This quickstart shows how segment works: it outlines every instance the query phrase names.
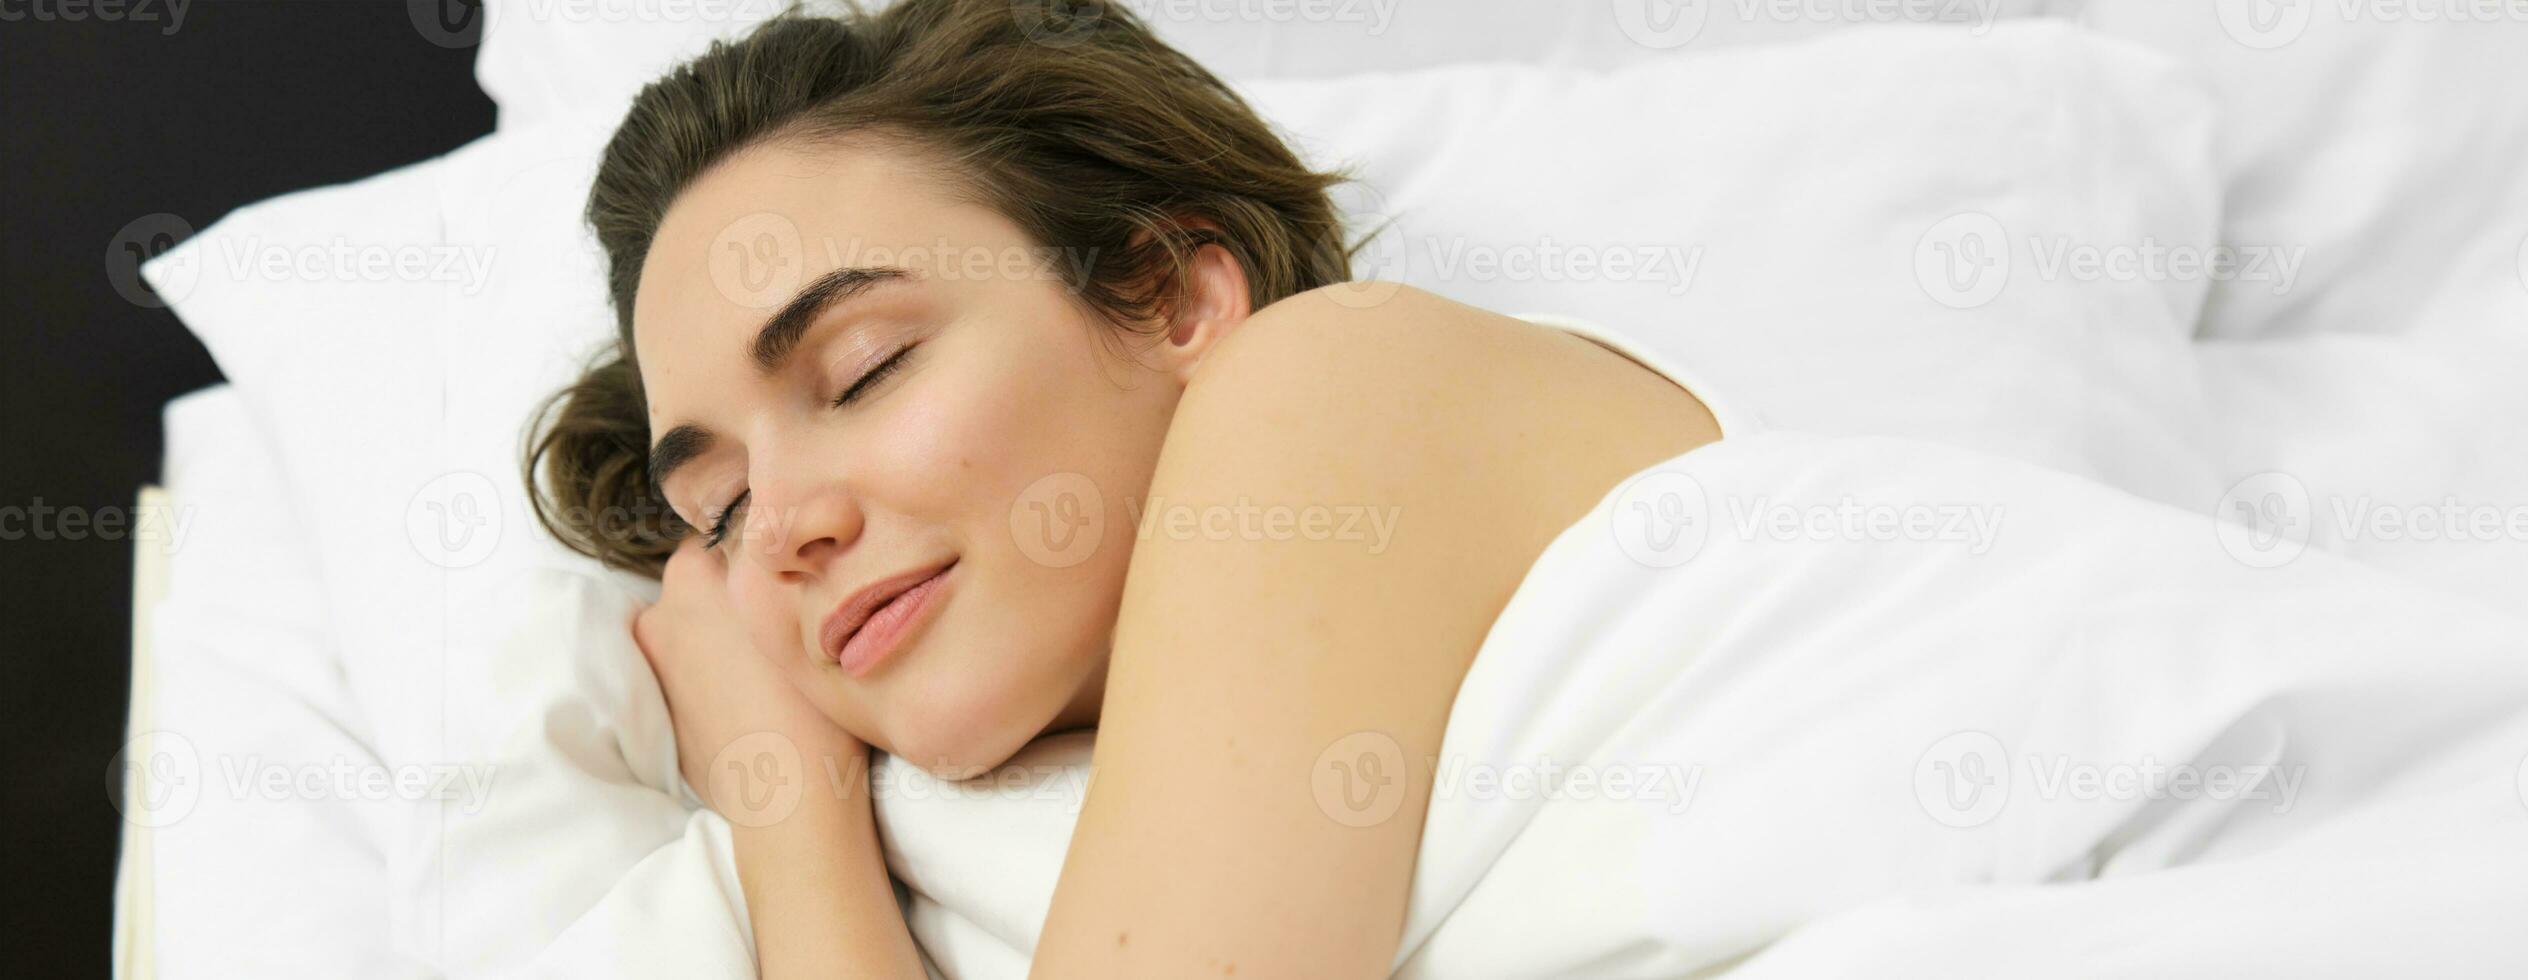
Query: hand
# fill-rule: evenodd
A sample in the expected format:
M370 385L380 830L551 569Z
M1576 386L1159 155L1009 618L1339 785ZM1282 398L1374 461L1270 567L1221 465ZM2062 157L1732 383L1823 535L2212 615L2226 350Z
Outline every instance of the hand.
M683 777L713 809L728 820L763 977L811 976L925 977L923 963L896 903L875 828L872 796L865 792L867 748L815 708L769 659L755 650L726 593L719 559L688 538L663 569L661 600L635 616L632 632L667 696ZM741 739L751 739L730 756L722 754Z
M802 793L829 793L828 777L847 779L865 773L866 747L819 711L751 642L728 597L719 561L690 537L673 554L663 571L661 599L635 616L632 635L656 674L670 711L681 771L688 784L713 810L737 820L729 806L760 811L765 799L753 794L795 780ZM742 739L751 739L731 758L721 759L723 752ZM796 755L782 752L785 742Z

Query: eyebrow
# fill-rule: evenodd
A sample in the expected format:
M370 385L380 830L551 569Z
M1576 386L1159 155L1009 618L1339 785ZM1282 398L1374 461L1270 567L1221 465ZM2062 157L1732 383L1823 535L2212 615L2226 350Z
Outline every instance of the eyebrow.
M881 284L911 280L914 274L899 266L842 267L825 274L801 289L759 328L749 347L758 372L768 376L778 373L807 332L823 313ZM708 429L689 423L674 427L651 448L648 468L651 488L662 495L666 479L678 468L707 452L714 439Z
M795 349L809 327L827 310L859 295L879 284L907 280L913 275L901 267L880 266L876 267L842 267L825 274L799 291L759 329L752 343L752 355L759 372L768 375L776 373Z
M649 478L652 491L663 496L665 480L672 472L704 453L713 441L711 433L700 426L688 423L675 427L652 447L649 454Z

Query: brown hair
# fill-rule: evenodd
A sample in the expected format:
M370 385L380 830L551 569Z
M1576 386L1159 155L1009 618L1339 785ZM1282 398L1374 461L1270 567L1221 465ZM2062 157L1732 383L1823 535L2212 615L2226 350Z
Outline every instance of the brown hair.
M655 578L687 529L648 480L648 419L631 337L633 299L652 238L671 203L705 171L743 148L778 140L873 139L914 150L952 187L1007 217L1039 245L1086 257L1060 272L1078 299L1128 333L1158 322L1176 300L1191 253L1203 244L1220 244L1245 268L1253 309L1318 286L1349 281L1352 255L1328 191L1350 176L1309 170L1250 107L1210 72L1159 40L1128 9L1098 0L902 0L873 14L854 3L837 16L813 16L794 7L735 42L722 42L642 90L604 151L585 212L604 251L619 335L593 366L538 412L524 463L538 521L573 550Z

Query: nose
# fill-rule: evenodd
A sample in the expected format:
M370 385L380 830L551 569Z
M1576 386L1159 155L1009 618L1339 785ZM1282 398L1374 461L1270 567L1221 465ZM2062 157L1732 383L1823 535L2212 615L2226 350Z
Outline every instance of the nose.
M835 475L800 472L797 466L759 465L750 477L751 494L744 520L749 546L746 550L761 567L785 582L800 582L824 575L833 561L855 543L864 525L862 509L844 482Z

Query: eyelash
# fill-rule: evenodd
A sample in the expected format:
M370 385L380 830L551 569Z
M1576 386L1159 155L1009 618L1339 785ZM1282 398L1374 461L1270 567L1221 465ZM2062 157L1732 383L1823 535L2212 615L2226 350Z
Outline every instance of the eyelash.
M718 513L705 533L704 541L706 548L716 548L724 541L728 533L731 519L751 494L750 490L740 493L725 507Z
M907 357L919 344L908 344L891 355L856 381L829 403L829 407L840 408L848 405L901 368Z
M891 355L848 387L828 404L831 408L842 408L857 400L869 390L901 369L907 357L919 344L908 344ZM751 494L749 490L740 493L718 513L705 533L705 547L715 548L725 541L730 529L730 522Z

